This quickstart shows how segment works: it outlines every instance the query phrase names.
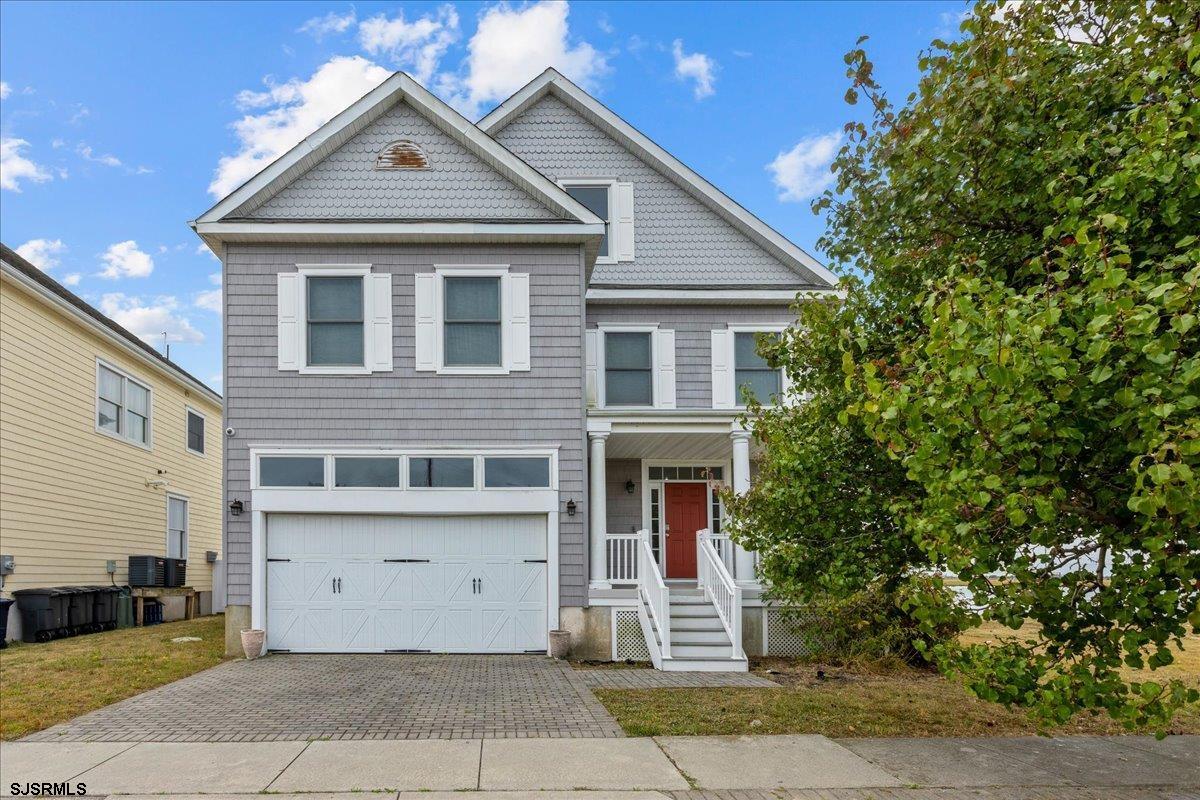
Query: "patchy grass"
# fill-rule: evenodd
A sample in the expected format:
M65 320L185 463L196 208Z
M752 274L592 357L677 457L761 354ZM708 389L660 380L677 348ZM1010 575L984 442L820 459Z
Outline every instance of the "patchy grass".
M782 659L760 659L751 664L754 671L782 685L777 689L742 688L630 690L602 689L594 691L629 736L670 735L819 734L834 737L898 736L921 737L1008 736L1036 734L1037 728L1022 711L1007 711L1001 706L974 698L960 685L934 673L896 665L870 664L848 668ZM1191 636L1171 667L1137 675L1139 679L1178 677L1200 687L1200 637ZM1080 715L1067 725L1054 731L1059 734L1112 734L1128 732L1106 716ZM1200 707L1193 706L1178 713L1170 733L1200 734ZM999 628L973 631L966 635L974 641L992 641L1015 632Z
M573 669L580 670L616 670L639 669L653 669L652 663L648 661L634 661L630 660L616 661L576 660L571 660L569 663Z
M219 615L186 621L86 635L42 644L10 643L9 648L0 651L0 739L15 739L216 665L224 659L224 617ZM202 641L171 643L172 637L197 636Z

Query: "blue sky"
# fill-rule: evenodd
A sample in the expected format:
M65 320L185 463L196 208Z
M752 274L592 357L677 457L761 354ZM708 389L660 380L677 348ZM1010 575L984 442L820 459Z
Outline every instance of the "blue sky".
M866 111L846 107L843 54L865 33L881 81L901 100L916 84L916 57L932 38L953 34L963 3L412 3L123 3L47 4L4 2L0 7L0 238L157 347L168 330L174 360L220 389L220 268L185 223L396 68L409 71L474 120L548 65L555 66L767 222L813 253L823 223L809 211L809 198L822 188L842 124Z

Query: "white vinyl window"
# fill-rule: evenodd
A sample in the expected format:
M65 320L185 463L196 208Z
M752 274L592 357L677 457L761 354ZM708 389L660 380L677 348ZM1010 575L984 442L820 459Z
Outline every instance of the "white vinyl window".
M502 335L501 280L499 276L472 277L459 276L445 278L444 289L443 365L453 367L502 367Z
M314 367L364 366L364 305L363 278L359 276L311 276L306 279L307 366Z
M152 394L149 387L112 366L98 360L97 365L96 430L147 448L151 445Z
M601 241L598 255L600 259L607 261L610 257L611 221L610 209L612 205L611 200L611 183L596 184L578 184L566 182L563 187L567 193L594 214L605 222L605 232Z
M770 338L778 334L740 331L734 334L734 356L736 400L738 405L745 405L749 396L761 403L770 403L782 393L782 370L771 366L759 350L759 337Z
M675 330L651 324L603 324L598 328L585 331L585 365L587 401L590 406L617 408L654 408L671 409L676 407Z
M558 184L574 199L605 222L605 231L599 246L597 263L634 262L635 239L634 220L634 187L632 182L625 182L610 178L565 177Z
M186 559L188 552L188 501L184 498L172 495L167 495L167 527L166 558Z
M278 327L278 368L307 374L328 375L356 375L392 371L392 298L390 273L372 273L370 265L352 264L298 265L296 272L279 273L277 277Z
M437 266L433 273L418 273L415 277L415 366L417 371L432 371L447 375L499 375L530 370L530 340L531 326L530 303L530 273L510 272L506 265L480 265L476 266Z

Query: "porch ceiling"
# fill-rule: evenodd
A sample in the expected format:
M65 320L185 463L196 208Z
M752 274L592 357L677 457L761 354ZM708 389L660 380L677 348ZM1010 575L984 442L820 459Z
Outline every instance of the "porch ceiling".
M614 431L608 439L606 456L610 459L670 459L729 460L731 453L731 441L728 433L622 432Z

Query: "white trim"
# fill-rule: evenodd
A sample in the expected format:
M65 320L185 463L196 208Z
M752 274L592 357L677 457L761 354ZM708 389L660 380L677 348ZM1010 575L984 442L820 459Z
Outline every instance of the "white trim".
M179 500L184 503L184 521L181 559L187 560L190 546L190 497L178 492L170 491L165 494L166 500L165 507L166 515L165 544L164 552L166 558L174 558L170 554L170 539L171 535L170 516L171 499Z
M632 303L665 304L677 303L726 305L732 302L750 305L789 305L797 300L817 299L827 297L845 297L845 290L829 289L677 289L664 287L643 289L625 288L589 288L586 292L586 301L599 304L625 304Z
M207 451L207 437L208 431L207 416L190 405L185 404L185 424L184 428L185 438L185 448L189 453L202 458L206 457ZM204 449L200 451L195 450L190 447L190 421L187 416L190 414L200 417L203 423L203 427L202 446Z
M551 67L502 103L477 123L480 129L493 136L509 122L548 93L553 94L651 166L666 175L777 258L804 268L833 287L839 282L837 276L802 249L774 230L602 104Z
M773 323L771 324L744 324L728 325L726 329L733 335L734 340L731 344L729 369L732 382L734 395L732 399L733 407L743 411L747 406L740 402L740 394L736 380L737 363L736 356L736 334L741 333L781 333L789 329L790 325ZM778 398L786 400L789 389L789 383L785 369L781 367L777 370L780 374L780 392ZM778 405L776 404L767 404L763 405Z
M295 266L301 282L298 294L296 314L298 326L297 352L299 367L297 371L302 375L372 375L373 351L373 337L368 335L369 286L366 277L372 274L372 265L355 263L323 263L305 264L299 263ZM312 277L359 277L361 284L363 348L363 365L308 365L308 279Z
M596 343L596 408L601 409L635 411L659 408L659 365L655 348L656 333L659 329L659 323L599 323L593 330L598 332ZM608 406L606 396L606 347L605 336L606 332L623 333L644 333L649 334L651 367L651 404L647 406Z
M153 449L154 425L154 391L151 385L145 380L135 377L129 372L97 355L94 376L93 394L94 398L93 423L95 431L105 436L149 451ZM117 433L99 426L100 380L100 372L101 366L121 376L122 380L122 393ZM148 395L146 425L146 439L144 443L126 435L128 406L127 385L130 381L145 389Z
M535 241L565 239L572 241L584 241L604 234L604 223L589 212L595 222L490 223L469 221L459 222L217 222L192 223L194 230L208 243L244 241L329 241L367 239L383 242L433 241L459 241L475 239L486 241Z
M607 190L608 219L604 220L606 228L605 232L608 237L608 255L597 255L595 264L617 264L617 257L615 251L615 237L616 223L613 212L614 211L616 178L600 177L561 177L556 180L556 184L565 191L569 186L590 187L604 186Z
M0 269L4 276L15 281L20 287L65 313L88 329L163 376L198 392L221 408L223 398L207 386L186 375L172 364L154 358L86 312L27 276L7 262L0 261Z
M397 72L319 128L190 223L197 231L202 224L215 222L252 201L269 197L281 190L301 171L322 159L402 99L445 133L455 139L526 192L556 212L586 223L598 222L597 218L543 175L517 157L406 74Z
M510 359L506 358L511 333L508 329L511 309L506 297L509 288L505 279L510 273L509 264L452 265L435 265L433 273L436 277L434 329L435 333L435 372L440 375L462 376L479 375L508 375L512 370ZM500 365L474 365L446 366L444 333L445 327L445 279L457 277L496 277L500 284Z

